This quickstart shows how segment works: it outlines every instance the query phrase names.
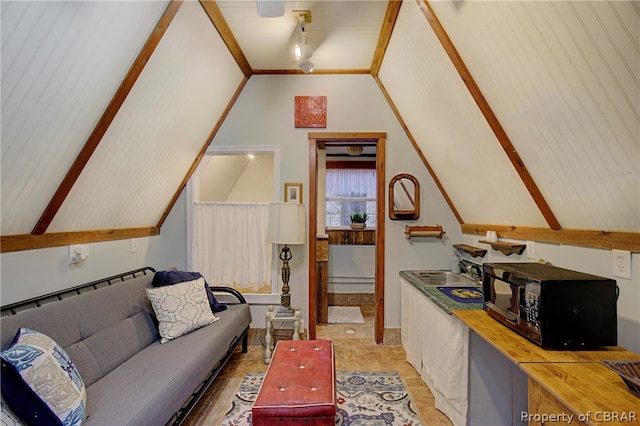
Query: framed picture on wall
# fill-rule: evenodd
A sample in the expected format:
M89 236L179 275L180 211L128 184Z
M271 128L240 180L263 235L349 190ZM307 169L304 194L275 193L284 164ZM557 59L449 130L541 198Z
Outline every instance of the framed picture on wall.
M302 189L302 183L296 183L287 182L285 185L285 202L294 202L302 205L302 196L303 198Z

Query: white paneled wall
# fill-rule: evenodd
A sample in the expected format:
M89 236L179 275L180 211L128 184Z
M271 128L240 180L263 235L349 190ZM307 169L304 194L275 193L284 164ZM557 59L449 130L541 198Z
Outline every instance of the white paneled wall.
M563 228L640 231L640 7L637 2L622 1L608 2L480 2L432 2L435 11L483 93ZM466 222L477 223L482 221L478 214L459 205ZM513 217L504 224L531 224ZM450 181L445 179L445 188L449 189Z
M380 71L380 78L426 158L435 172L465 222L474 223L546 226L545 222L528 192L465 86L415 1L404 1Z
M3 1L1 5L2 73L2 231L3 235L30 233L108 104L117 88L163 12L167 2L59 2Z
M157 223L230 100L244 77L222 40L198 2L184 2L100 144L50 226L50 231L65 231L83 229L121 228L151 226ZM77 209L78 205L84 206L80 213Z

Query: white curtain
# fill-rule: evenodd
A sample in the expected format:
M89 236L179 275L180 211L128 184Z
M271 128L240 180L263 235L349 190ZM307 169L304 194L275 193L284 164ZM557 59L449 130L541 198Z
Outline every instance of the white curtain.
M326 172L326 198L371 198L375 199L376 195L376 186L377 182L375 170L363 169L328 169Z
M192 252L192 269L201 273L211 285L224 285L240 289L251 289L255 291L270 285L270 279L272 255L272 244L266 242L268 220L269 204L247 203L194 203L194 218Z

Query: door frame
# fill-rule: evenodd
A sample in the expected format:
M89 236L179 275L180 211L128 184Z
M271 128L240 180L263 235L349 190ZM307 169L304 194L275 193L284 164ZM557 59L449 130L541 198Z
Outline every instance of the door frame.
M308 136L309 144L309 262L309 339L316 339L316 323L318 307L316 294L317 290L316 256L318 193L318 149L322 149L326 144L352 142L363 142L376 143L377 198L377 217L376 230L374 302L376 307L375 311L374 328L375 340L377 344L383 343L384 337L384 263L385 257L384 243L385 225L386 219L385 198L385 153L386 133L352 133L310 132Z

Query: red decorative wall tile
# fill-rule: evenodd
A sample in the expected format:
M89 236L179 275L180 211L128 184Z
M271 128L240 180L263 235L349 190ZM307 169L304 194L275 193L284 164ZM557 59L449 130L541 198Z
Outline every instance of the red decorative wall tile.
M326 96L295 96L295 128L326 128L326 121L327 103Z

